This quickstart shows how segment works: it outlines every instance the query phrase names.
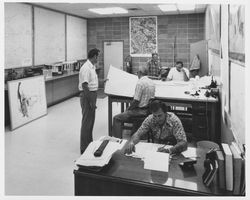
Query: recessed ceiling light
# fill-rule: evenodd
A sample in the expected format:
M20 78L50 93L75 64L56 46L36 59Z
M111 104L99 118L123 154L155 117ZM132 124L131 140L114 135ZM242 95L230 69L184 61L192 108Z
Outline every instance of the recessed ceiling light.
M163 5L158 5L158 6L163 12L170 11L177 11L177 8L175 4L161 4Z
M191 11L195 9L195 4L177 4L178 10L183 11Z
M110 7L108 8L97 8L87 9L90 11L101 15L110 14L123 14L128 13L128 11L122 8L118 7Z

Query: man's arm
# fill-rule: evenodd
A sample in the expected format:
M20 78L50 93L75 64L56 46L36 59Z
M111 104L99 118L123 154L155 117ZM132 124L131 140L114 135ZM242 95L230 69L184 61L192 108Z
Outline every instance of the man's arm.
M184 81L188 81L189 79L189 74L187 69L186 71L183 67L182 70L184 74Z
M125 153L130 154L134 151L135 151L135 145L139 142L141 137L148 133L148 132L150 129L150 123L152 119L153 118L149 116L149 117L146 118L143 122L141 126L136 132L137 133L134 133L129 142L124 152L125 154L127 154Z
M174 137L176 138L177 142L177 144L169 149L170 150L170 154L180 153L186 150L187 148L187 140L185 132L181 122L179 118L176 115L176 120L174 124L173 131Z

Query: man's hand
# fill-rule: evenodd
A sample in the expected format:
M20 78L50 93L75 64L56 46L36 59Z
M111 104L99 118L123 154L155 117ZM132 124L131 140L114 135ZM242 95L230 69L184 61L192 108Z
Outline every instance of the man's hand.
M170 153L170 149L166 149L163 147L159 147L157 150L157 152Z
M130 142L127 146L124 152L126 154L132 154L130 153L135 152L135 146L133 142Z

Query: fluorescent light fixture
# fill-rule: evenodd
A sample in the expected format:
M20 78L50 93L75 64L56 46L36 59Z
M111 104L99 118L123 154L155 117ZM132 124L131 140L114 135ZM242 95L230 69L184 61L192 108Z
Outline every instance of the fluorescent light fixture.
M158 5L158 6L161 10L161 11L165 12L170 11L177 11L177 8L175 4L161 4L163 5Z
M128 11L122 8L118 7L108 7L110 8L106 7L108 8L99 8L87 9L90 11L101 15L110 14L123 14L128 13Z
M195 9L195 4L177 4L178 10L183 11L191 11Z

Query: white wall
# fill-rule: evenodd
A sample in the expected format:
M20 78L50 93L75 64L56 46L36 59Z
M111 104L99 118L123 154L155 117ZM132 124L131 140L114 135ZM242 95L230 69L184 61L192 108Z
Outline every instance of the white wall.
M240 146L245 143L245 109L246 109L245 104L245 67L235 63L233 63L229 67L228 46L228 5L222 5L221 10L222 13L221 18L221 32L222 30L221 38L221 42L222 54L223 56L221 60L221 79L222 83L221 94L221 101L222 119L221 123L222 139L223 142L230 142L235 139Z

